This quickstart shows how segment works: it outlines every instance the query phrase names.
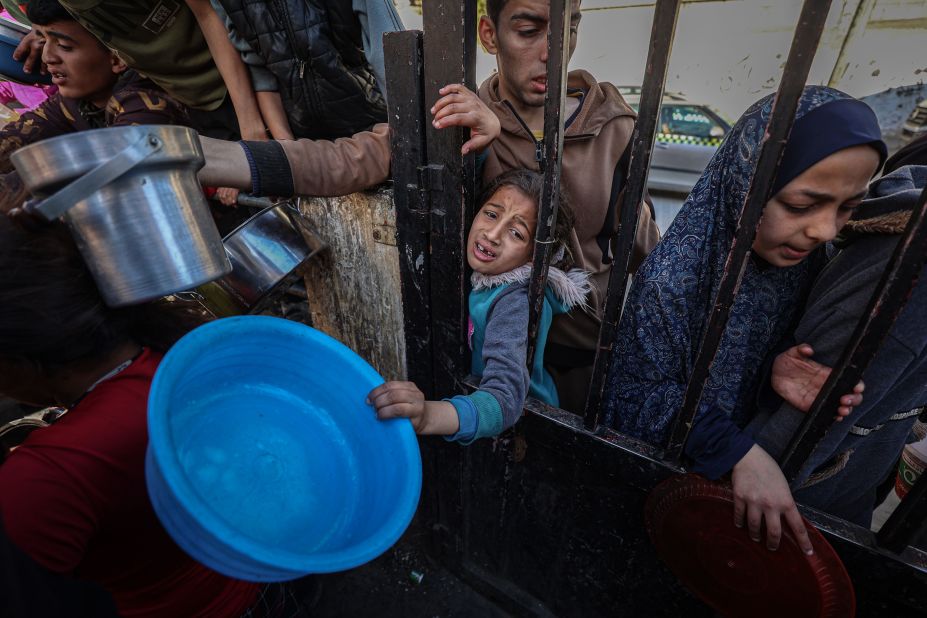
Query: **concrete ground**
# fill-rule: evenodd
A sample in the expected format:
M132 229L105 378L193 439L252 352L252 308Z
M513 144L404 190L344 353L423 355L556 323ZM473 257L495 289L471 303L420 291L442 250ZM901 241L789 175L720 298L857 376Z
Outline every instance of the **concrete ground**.
M427 531L414 522L396 545L378 559L351 571L321 576L321 598L309 612L313 617L388 618L501 618L509 615L498 608L425 553Z

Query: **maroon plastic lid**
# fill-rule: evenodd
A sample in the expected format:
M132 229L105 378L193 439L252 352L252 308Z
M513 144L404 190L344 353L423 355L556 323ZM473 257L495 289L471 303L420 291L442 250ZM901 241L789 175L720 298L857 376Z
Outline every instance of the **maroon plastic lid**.
M699 475L677 475L658 485L647 498L645 516L648 533L659 555L684 585L723 616L760 618L803 617L842 618L855 615L855 593L847 571L834 550L819 531L805 521L814 549L814 555L803 554L785 521L779 550L769 551L763 543L750 540L746 527L738 528L733 525L733 499L730 485L711 482Z

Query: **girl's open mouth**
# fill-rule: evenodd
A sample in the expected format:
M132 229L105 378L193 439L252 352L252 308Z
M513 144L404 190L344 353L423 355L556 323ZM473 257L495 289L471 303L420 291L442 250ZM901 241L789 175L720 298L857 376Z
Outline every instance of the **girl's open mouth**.
M497 257L495 252L478 242L474 242L474 247L472 252L474 256L478 259L482 261L492 261Z

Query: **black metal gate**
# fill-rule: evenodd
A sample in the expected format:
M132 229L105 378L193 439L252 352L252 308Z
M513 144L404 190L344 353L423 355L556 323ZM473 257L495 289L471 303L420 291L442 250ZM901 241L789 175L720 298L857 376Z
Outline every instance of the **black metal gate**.
M716 352L831 4L829 0L805 0L757 167L683 405L676 418L669 448L660 450L598 424L603 388L628 279L627 274L681 0L657 0L619 230L613 242L614 261L592 385L584 418L529 399L523 420L500 438L463 448L440 440L422 439L425 483L420 511L433 532L433 551L474 586L517 614L580 616L611 615L646 616L711 615L710 611L684 591L657 559L643 529L643 505L646 493L662 480L683 470L681 456L711 362ZM467 375L466 324L467 273L463 247L476 189L473 155L460 157L464 131L437 131L425 117L443 84L458 82L474 89L476 2L430 0L424 3L424 33L412 31L386 35L386 51L393 147L393 172L409 377L430 397L460 392L476 385ZM927 475L922 477L878 535L834 517L804 507L802 511L834 544L854 579L862 616L927 615L927 553L907 545L922 530L927 510ZM780 463L787 478L792 478L823 435L843 393L852 389L890 328L921 271L927 251L927 194L922 196L867 314ZM530 292L532 315L528 341L533 341L550 258L548 239L557 208L566 74L564 43L569 37L569 0L551 0L547 97L545 108L545 183L539 225Z

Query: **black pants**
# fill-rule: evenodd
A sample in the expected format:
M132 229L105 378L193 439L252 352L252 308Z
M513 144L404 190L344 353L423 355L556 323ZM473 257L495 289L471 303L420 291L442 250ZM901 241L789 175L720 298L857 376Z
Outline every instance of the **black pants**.
M222 103L217 109L210 111L188 108L188 114L193 128L202 136L231 141L237 141L241 139L239 124L230 97L227 93Z

